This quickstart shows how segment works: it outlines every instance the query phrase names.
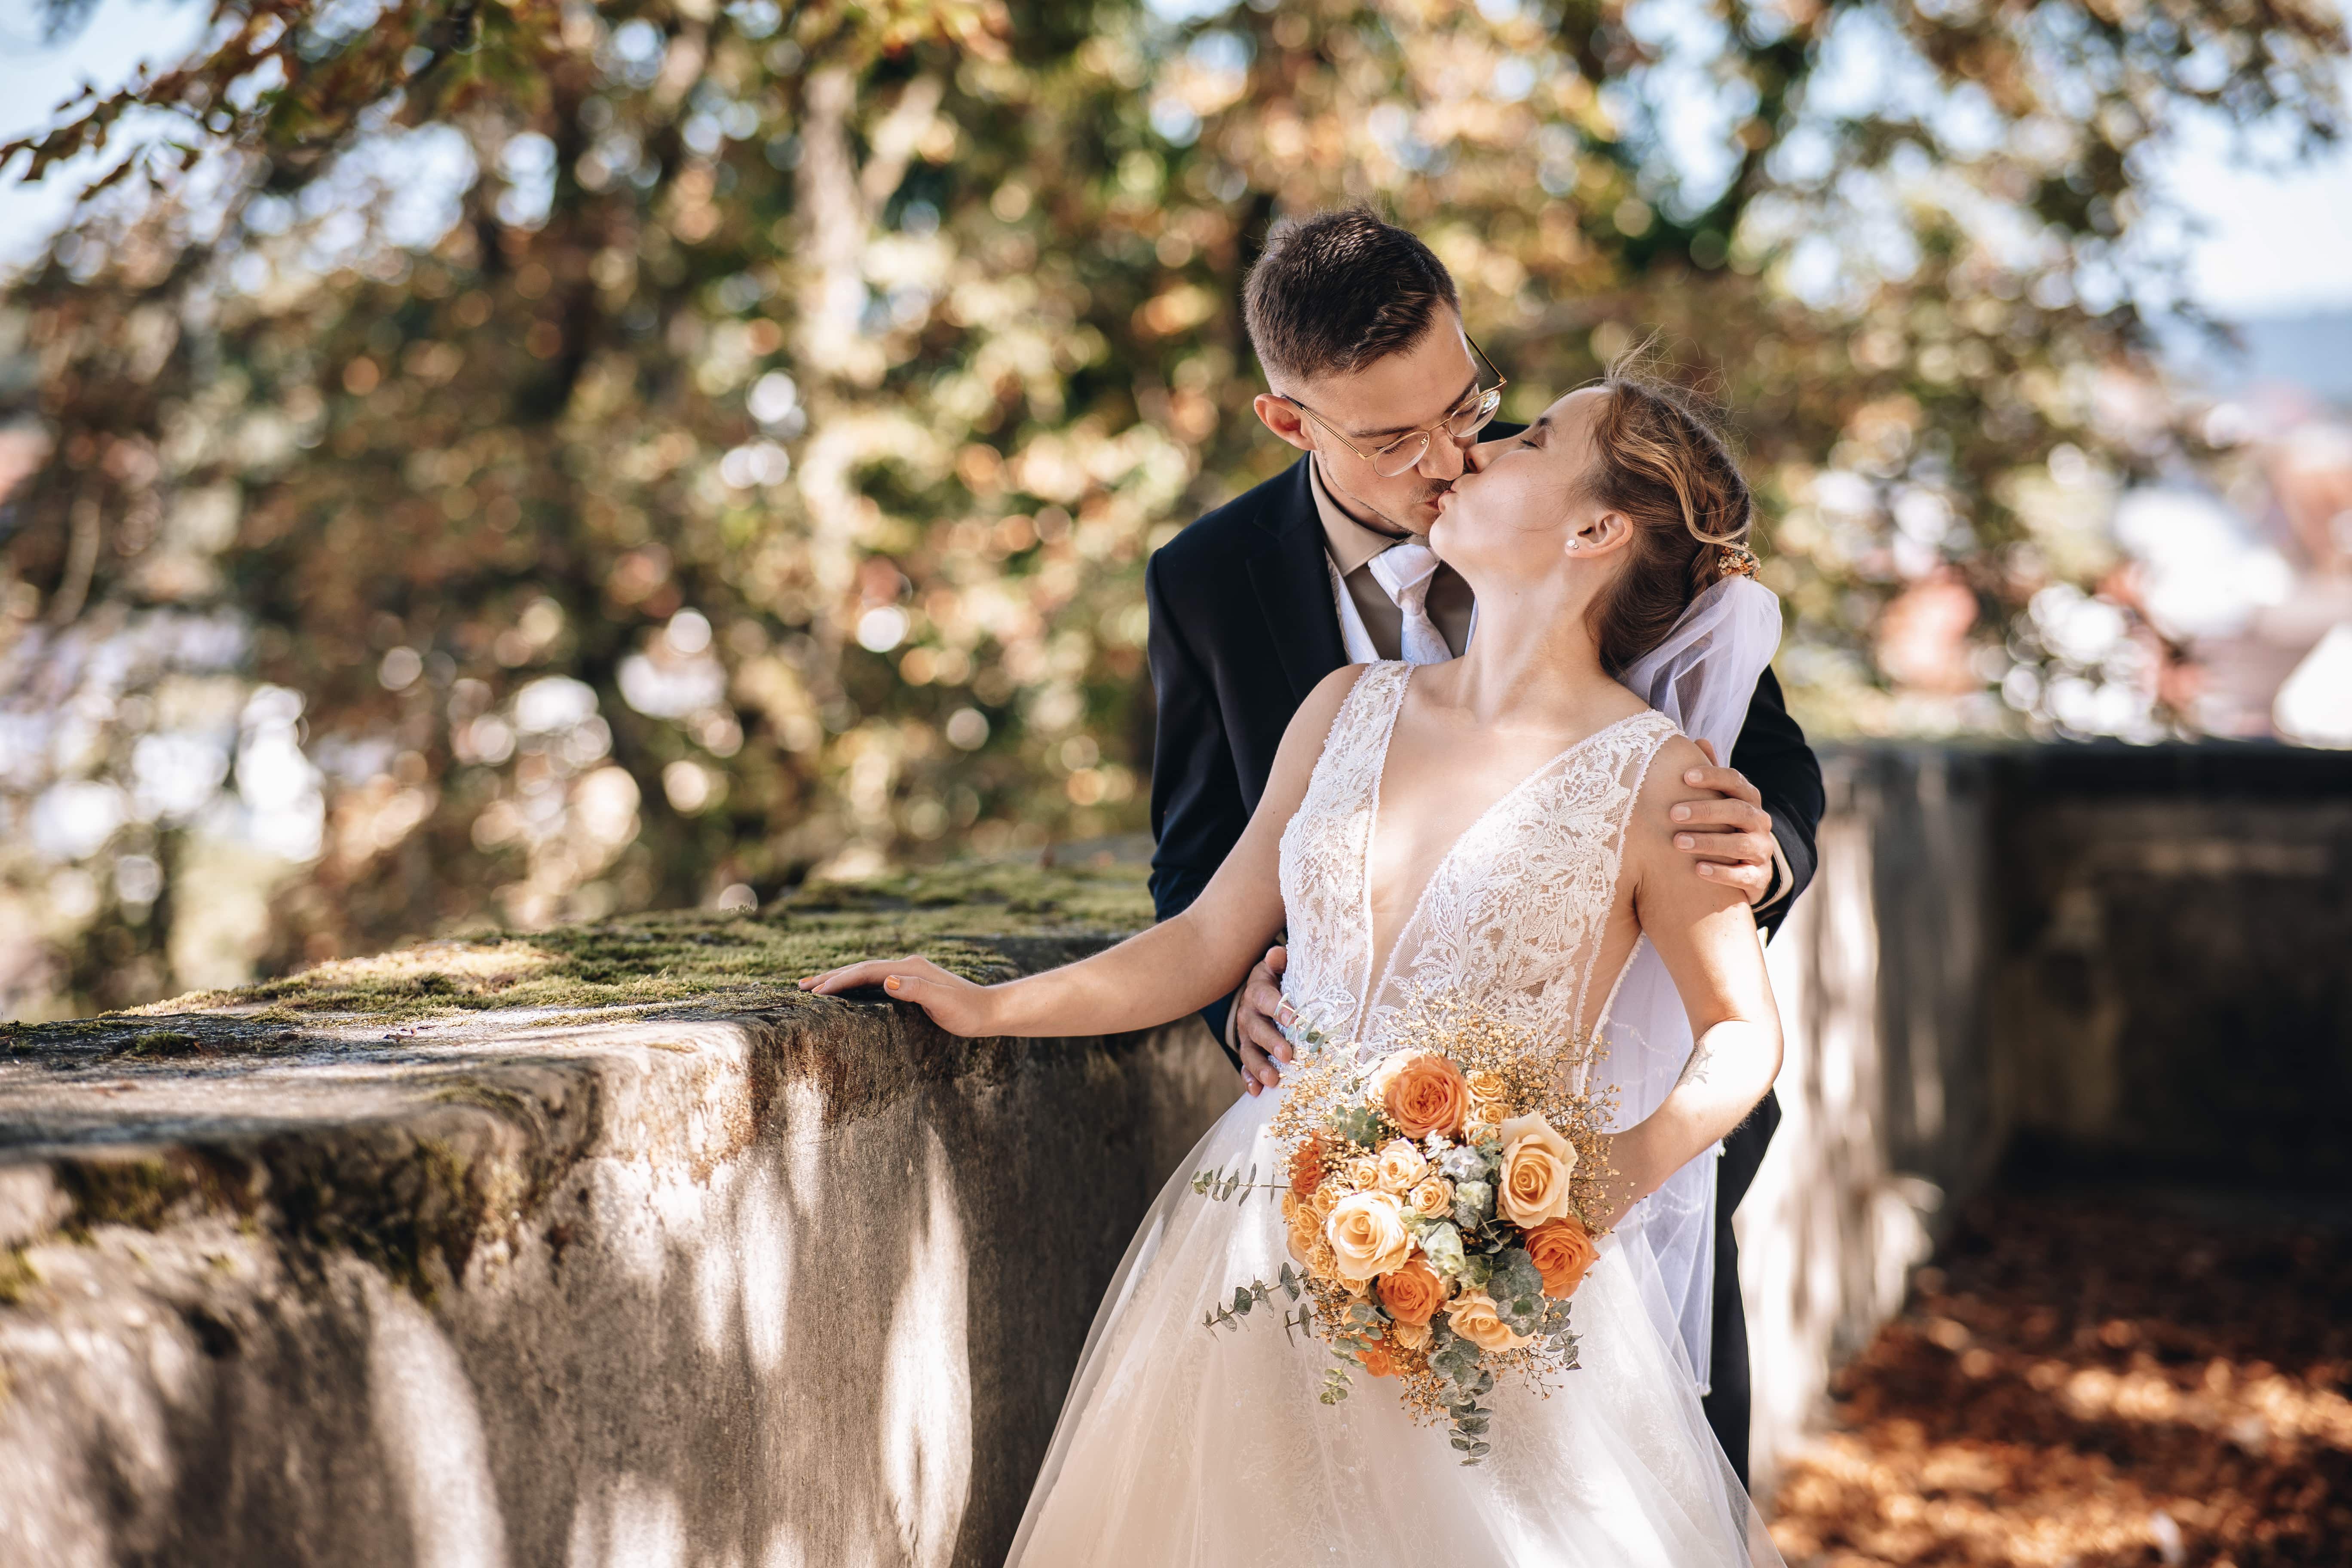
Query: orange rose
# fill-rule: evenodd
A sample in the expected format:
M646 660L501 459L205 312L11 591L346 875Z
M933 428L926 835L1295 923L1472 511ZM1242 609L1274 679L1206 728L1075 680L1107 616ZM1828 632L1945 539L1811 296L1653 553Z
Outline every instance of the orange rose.
M1414 1053L1404 1061L1387 1082L1382 1109L1405 1136L1418 1140L1434 1131L1450 1135L1461 1129L1469 1108L1469 1090L1460 1071L1450 1059L1430 1053Z
M1401 1323L1426 1325L1447 1297L1447 1286L1423 1258L1416 1257L1403 1268L1382 1276L1377 1281L1378 1295L1390 1315Z
M1293 1159L1290 1175L1290 1191L1302 1199L1311 1195L1323 1180L1327 1169L1325 1136L1317 1131L1298 1150Z
M1389 1345L1384 1341L1362 1341L1359 1345L1358 1359L1365 1370L1374 1377L1394 1377L1399 1371Z
M1523 1243L1542 1279L1545 1295L1564 1300L1572 1294L1596 1258L1595 1246L1584 1226L1573 1216L1561 1216L1540 1225L1527 1234Z

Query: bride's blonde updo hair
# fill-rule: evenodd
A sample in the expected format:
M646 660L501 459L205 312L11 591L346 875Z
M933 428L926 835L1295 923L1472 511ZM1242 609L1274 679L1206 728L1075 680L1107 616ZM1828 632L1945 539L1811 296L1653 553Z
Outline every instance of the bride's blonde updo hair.
M1634 532L1624 567L1586 612L1605 670L1619 675L1664 639L1696 595L1726 574L1753 574L1757 563L1748 545L1754 520L1753 499L1717 422L1699 399L1641 369L1638 351L1612 362L1596 386L1608 394L1591 427L1595 457L1584 486L1584 500L1630 518Z

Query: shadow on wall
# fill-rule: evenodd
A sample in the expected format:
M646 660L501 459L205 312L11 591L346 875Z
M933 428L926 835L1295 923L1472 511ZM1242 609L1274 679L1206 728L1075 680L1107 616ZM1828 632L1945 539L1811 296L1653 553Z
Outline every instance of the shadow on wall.
M627 1037L503 1037L462 1058L475 1100L435 1113L533 1126L537 1154L584 1127L593 1142L541 1162L558 1179L536 1194L518 1184L452 1275L432 1255L413 1291L341 1247L320 1253L223 1212L185 1212L35 1247L39 1313L0 1308L0 1355L13 1394L0 1419L0 1527L30 1553L13 1562L652 1568L982 1564L1002 1561L1101 1291L1158 1185L1231 1094L1225 1064L1195 1024L1114 1041L948 1043L894 1009L827 1004L782 1028L754 1021L639 1026ZM341 1116L296 1135L327 1142L423 1137L414 1121L365 1126Z
M1829 797L1817 877L1768 952L1789 1047L1779 1086L1785 1119L1737 1220L1753 1352L1756 1473L1762 1491L1813 1418L1828 1375L1900 1307L1906 1279L1962 1202L2004 1175L2352 1191L2352 1161L2339 1134L2352 1110L2352 903L2340 891L2352 868L2352 758L2270 746L2208 744L2195 747L1842 748L1824 752Z

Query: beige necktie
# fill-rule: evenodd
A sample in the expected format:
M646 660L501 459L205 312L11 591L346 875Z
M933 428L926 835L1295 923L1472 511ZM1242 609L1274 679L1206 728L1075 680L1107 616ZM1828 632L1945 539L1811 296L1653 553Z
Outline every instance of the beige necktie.
M1397 605L1402 615L1401 654L1405 662L1421 665L1448 661L1454 656L1427 612L1427 595L1440 561L1425 544L1407 541L1391 547L1368 563L1371 574Z

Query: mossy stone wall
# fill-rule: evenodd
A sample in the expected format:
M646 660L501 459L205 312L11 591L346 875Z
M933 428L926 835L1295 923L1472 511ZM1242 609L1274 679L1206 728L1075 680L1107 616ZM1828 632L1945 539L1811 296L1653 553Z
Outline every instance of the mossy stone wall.
M1100 1291L1150 1195L1235 1090L1229 1070L1198 1025L1104 1039L956 1041L898 1005L804 997L793 979L848 957L918 947L975 976L1029 972L1095 949L1150 918L1136 873L988 868L806 893L758 917L664 916L532 936L446 942L109 1018L10 1031L0 1043L0 1532L23 1563L980 1563L1001 1560Z

